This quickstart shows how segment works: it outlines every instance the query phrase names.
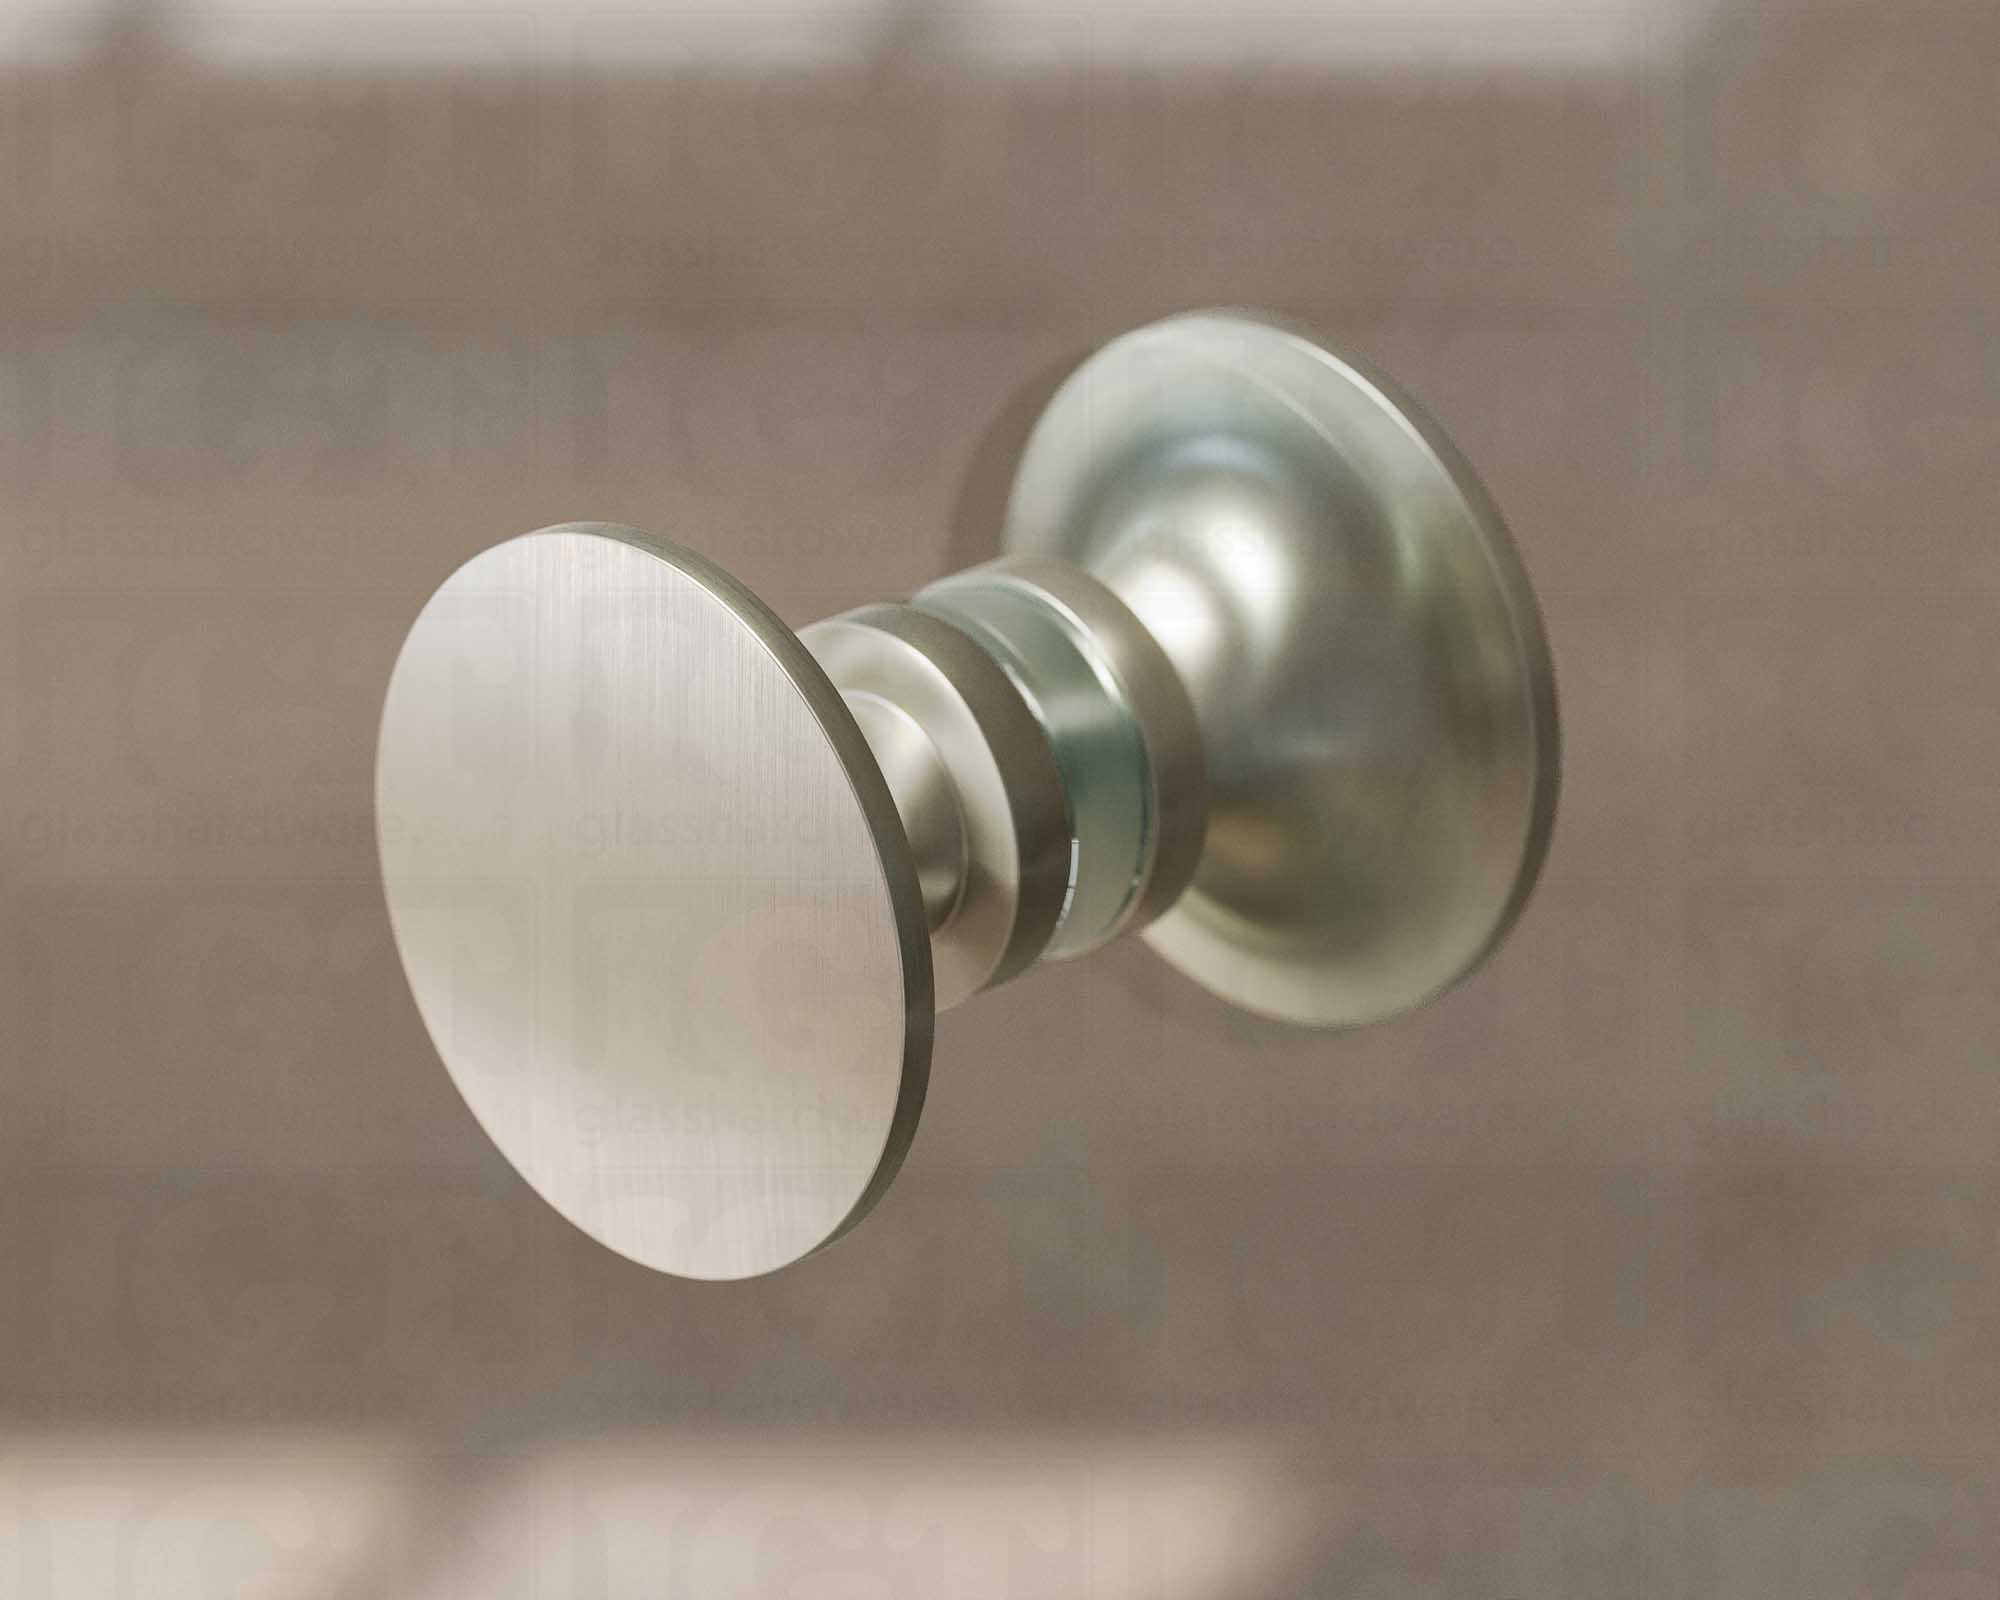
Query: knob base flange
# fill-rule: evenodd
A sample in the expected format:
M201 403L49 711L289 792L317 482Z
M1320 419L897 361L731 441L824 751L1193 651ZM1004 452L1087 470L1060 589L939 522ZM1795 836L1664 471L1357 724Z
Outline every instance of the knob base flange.
M1386 382L1289 327L1253 314L1206 311L1172 318L1116 339L1083 364L1051 401L1026 448L1007 515L1007 549L1069 561L1095 576L1141 618L1178 669L1200 724L1209 777L1208 831L1190 888L1143 936L1170 962L1234 1004L1287 1021L1331 1027L1376 1021L1423 1002L1474 969L1519 915L1546 856L1557 792L1558 738L1553 672L1535 600L1508 532L1481 485L1438 428Z

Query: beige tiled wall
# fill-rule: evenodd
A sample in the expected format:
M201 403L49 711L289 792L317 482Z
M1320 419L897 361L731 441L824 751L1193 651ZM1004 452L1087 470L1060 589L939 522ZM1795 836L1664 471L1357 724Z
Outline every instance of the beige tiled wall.
M1379 12L945 12L863 27L768 15L708 24L585 13L97 25L24 17L0 41L0 1445L0 1592L29 1595L773 1595L1990 1597L2000 1580L2000 357L2000 12L1981 2L1552 10L1521 3L1384 46ZM768 1281L710 1288L649 1276L575 1236L503 1168L452 1094L404 990L375 887L368 803L375 714L401 632L434 581L484 543L560 519L623 519L703 548L799 623L991 555L1013 450L1066 366L1135 320L1214 301L1270 305L1391 368L1455 432L1509 514L1546 604L1566 715L1564 804L1544 887L1491 967L1429 1011L1353 1037L1301 1035L1228 1013L1134 946L1038 975L946 1015L915 1155L878 1215L834 1249ZM391 60L321 59L343 30L377 31ZM218 50L238 25L300 50Z

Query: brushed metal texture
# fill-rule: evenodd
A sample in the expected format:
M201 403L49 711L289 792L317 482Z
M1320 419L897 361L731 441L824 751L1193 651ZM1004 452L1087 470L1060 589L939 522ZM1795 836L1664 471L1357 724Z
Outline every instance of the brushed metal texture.
M585 1232L635 1261L683 1276L727 1280L769 1271L819 1248L867 1210L900 1165L924 1098L933 1026L932 964L917 871L885 782L842 696L791 632L741 585L694 554L627 529L579 523L516 538L476 556L441 586L411 629L388 688L377 757L381 873L398 945L422 1016L459 1090L497 1145L546 1200Z

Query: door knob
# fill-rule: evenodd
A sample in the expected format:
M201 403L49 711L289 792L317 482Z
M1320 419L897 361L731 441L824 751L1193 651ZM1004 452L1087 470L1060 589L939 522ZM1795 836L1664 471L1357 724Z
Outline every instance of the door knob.
M448 1071L499 1148L554 1207L602 1243L661 1271L699 1278L744 1278L793 1262L846 1231L878 1200L909 1148L928 1081L935 1013L1045 961L1081 956L1130 931L1223 1000L1296 1024L1337 1027L1385 1018L1437 994L1474 967L1505 933L1534 884L1552 827L1559 757L1552 667L1531 590L1497 512L1441 432L1386 383L1288 327L1247 313L1179 315L1114 340L1069 377L1033 430L1011 492L1001 559L794 632L737 580L693 550L628 528L583 522L526 534L480 553L440 585L410 630L387 691L378 749L377 826L388 910L413 995Z

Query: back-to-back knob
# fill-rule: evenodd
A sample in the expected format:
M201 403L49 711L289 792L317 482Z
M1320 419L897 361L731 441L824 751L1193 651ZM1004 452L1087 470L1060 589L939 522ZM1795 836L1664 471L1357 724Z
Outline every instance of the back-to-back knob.
M1138 329L1099 351L1057 392L1028 443L1009 504L1002 559L794 632L744 586L689 548L624 527L582 522L520 536L476 555L438 588L409 631L383 708L376 797L383 880L397 943L419 1010L456 1085L504 1154L559 1212L609 1247L661 1271L716 1280L766 1273L818 1249L865 1215L901 1165L925 1098L936 1009L1131 931L1223 999L1286 1022L1333 1027L1385 1018L1437 994L1477 965L1519 913L1547 849L1559 766L1552 671L1532 595L1502 522L1457 453L1406 398L1291 328L1245 313L1197 313Z

